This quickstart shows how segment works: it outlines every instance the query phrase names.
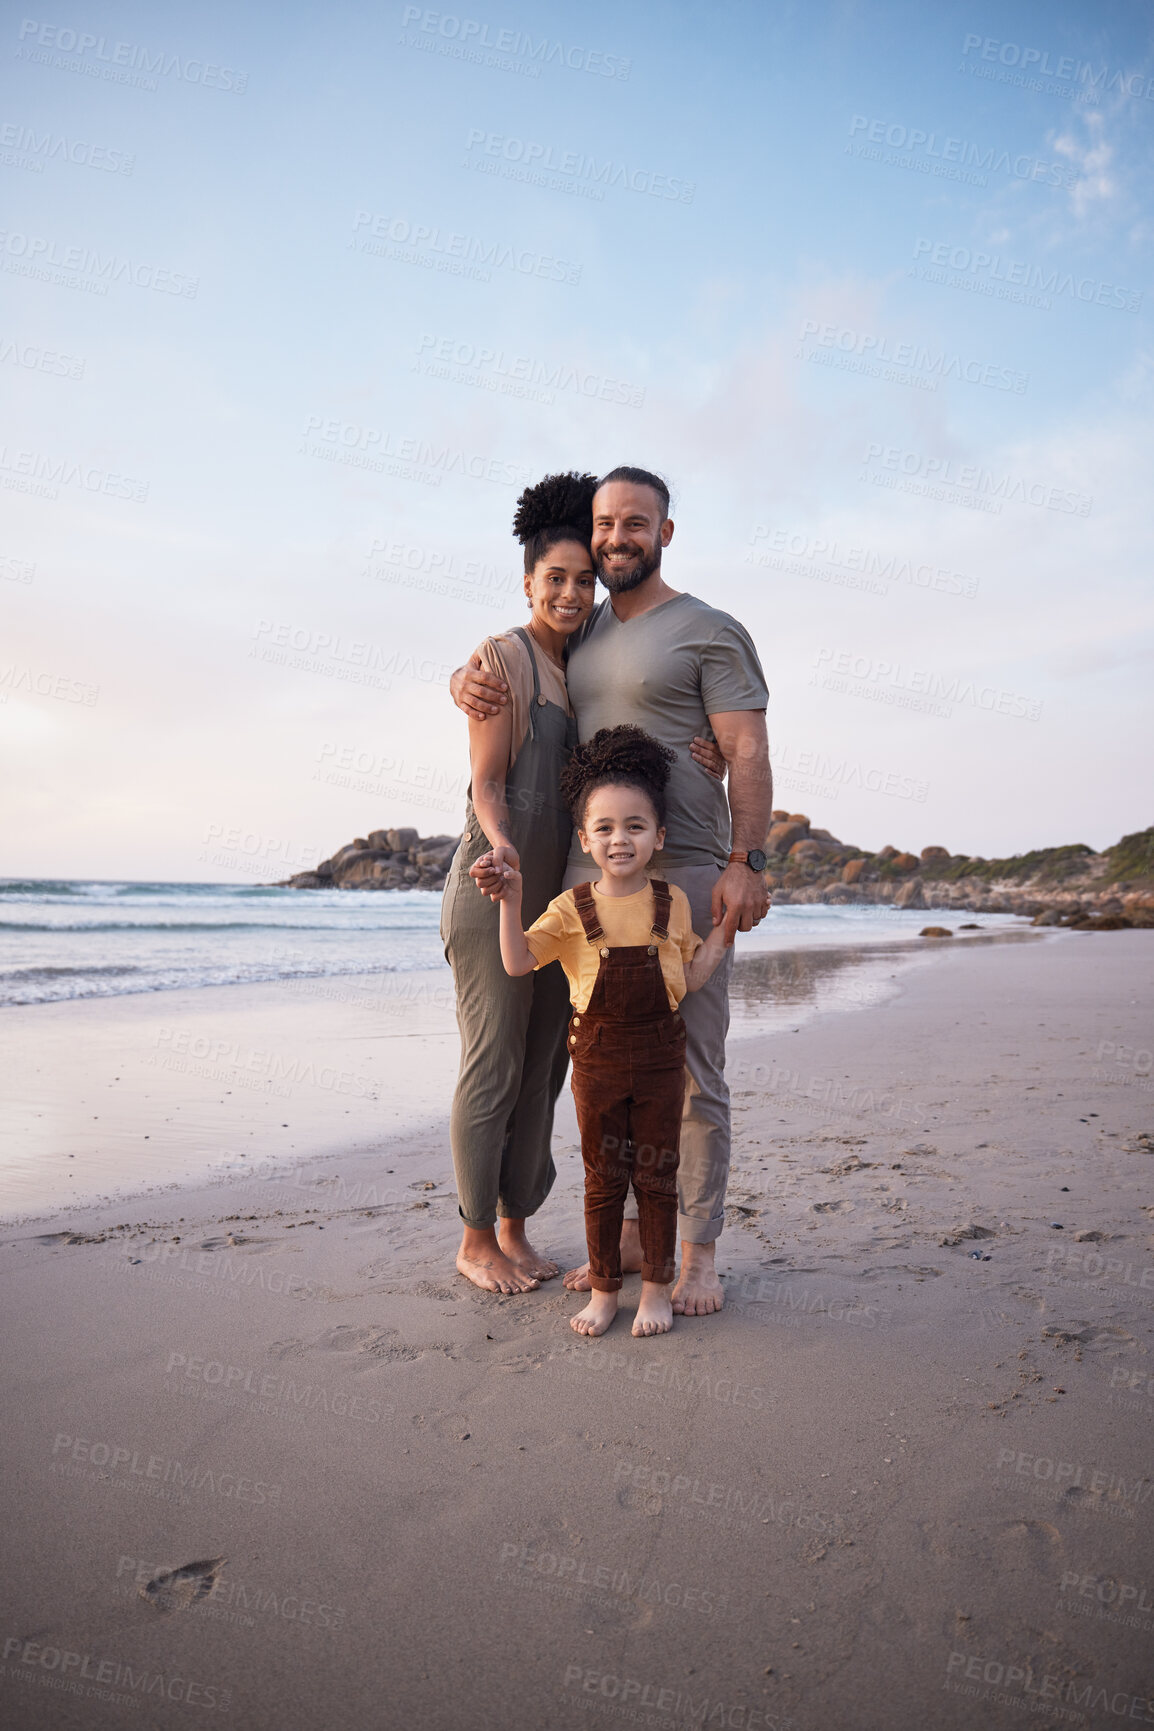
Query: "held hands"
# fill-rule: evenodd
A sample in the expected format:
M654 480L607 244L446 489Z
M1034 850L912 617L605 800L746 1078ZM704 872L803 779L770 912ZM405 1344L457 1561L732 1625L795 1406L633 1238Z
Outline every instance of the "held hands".
M497 902L508 899L519 902L522 891L522 877L519 870L519 856L516 849L510 844L502 844L480 857L470 869L470 873L482 894Z
M770 907L770 897L762 875L754 872L744 863L736 862L729 864L720 875L712 893L712 914L715 927L723 926L726 945L732 944L737 930L748 932L764 918Z

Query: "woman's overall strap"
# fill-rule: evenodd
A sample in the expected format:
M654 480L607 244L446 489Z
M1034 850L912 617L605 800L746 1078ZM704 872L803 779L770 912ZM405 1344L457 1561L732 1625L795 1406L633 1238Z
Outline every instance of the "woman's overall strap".
M597 916L592 888L588 882L577 883L573 888L574 901L588 942L592 944L600 941L605 936Z
M512 628L509 634L518 637L523 643L528 654L532 671L533 687L527 723L529 737L535 737L536 712L541 702L539 671L531 634L523 627L518 626Z
M661 941L668 940L672 905L672 898L668 883L663 880L655 878L650 880L654 898L654 922L651 933Z

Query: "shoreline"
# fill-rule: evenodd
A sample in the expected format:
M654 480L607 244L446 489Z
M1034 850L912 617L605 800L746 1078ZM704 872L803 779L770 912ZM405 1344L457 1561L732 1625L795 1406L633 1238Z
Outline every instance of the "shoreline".
M275 1156L285 1163L358 1156L393 1135L445 1133L458 1052L451 973L442 966L403 972L314 976L7 1007L5 1020L11 1064L0 1108L10 1158L0 1170L0 1224L123 1204L237 1175L247 1159ZM730 1047L855 1009L871 1011L901 992L904 979L936 961L949 946L946 940L813 941L791 950L787 935L739 954L731 997ZM1020 929L965 934L966 947L1069 939Z

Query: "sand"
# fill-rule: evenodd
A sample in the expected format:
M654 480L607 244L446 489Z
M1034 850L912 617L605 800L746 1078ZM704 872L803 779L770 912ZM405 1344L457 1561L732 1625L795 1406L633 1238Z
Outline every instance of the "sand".
M457 1221L443 1117L338 1154L278 1147L269 1129L255 1138L252 1175L11 1226L2 1233L9 1484L1 1720L22 1727L169 1726L216 1719L286 1731L392 1726L512 1731L606 1724L885 1728L1012 1726L1036 1720L1154 1723L1154 1487L1149 1476L1154 1258L1151 941L1145 932L939 948L932 963L899 975L888 1001L732 1045L736 1143L727 1228L719 1247L728 1308L643 1342L627 1333L638 1282L626 1282L624 1314L601 1342L578 1341L566 1324L579 1302L554 1282L520 1298L486 1298L452 1273ZM580 1257L579 1161L569 1101L558 1123L558 1186L540 1218L540 1244L566 1261Z

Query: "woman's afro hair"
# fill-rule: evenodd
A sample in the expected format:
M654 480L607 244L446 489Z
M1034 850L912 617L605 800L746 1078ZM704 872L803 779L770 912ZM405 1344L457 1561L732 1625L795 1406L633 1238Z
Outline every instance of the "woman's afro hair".
M524 490L518 501L513 523L514 534L525 548L525 571L531 572L539 560L559 541L574 539L589 547L592 534L592 502L598 479L591 474L572 471L546 476L535 485Z
M648 797L654 807L659 827L664 827L666 814L665 790L671 767L677 754L637 726L626 724L598 731L585 745L579 745L561 774L560 790L577 827L583 827L588 798L595 789L605 786L626 786L638 789Z

